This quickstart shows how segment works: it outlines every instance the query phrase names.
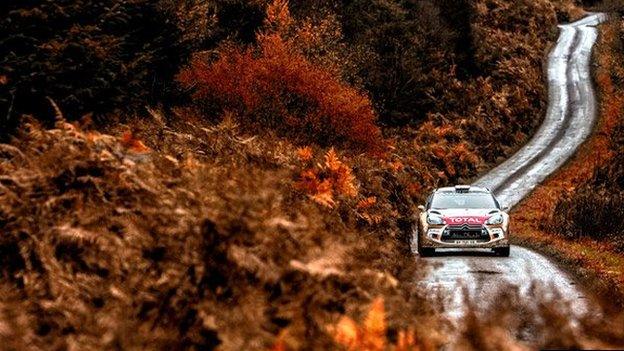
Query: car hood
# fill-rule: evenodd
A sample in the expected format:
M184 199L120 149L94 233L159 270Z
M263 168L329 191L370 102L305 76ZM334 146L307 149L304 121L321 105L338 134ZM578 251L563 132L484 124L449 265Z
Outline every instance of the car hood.
M485 223L494 213L499 211L496 209L437 209L433 210L429 210L429 213L436 213L441 215L445 224L450 225L465 225L463 224L481 225Z

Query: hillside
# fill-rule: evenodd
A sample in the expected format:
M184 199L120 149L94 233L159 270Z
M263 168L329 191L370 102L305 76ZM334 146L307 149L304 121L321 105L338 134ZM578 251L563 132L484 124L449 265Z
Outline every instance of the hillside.
M546 104L542 61L557 32L556 24L583 15L571 1L551 0L300 1L228 0L210 1L80 0L59 2L37 1L0 4L6 16L0 20L2 63L0 67L0 108L7 113L0 146L0 206L2 278L0 286L0 335L9 349L269 349L329 349L339 345L377 350L388 346L434 349L446 342L439 315L413 281L427 271L426 263L413 257L409 245L416 210L430 189L440 185L467 182L510 155L530 137L540 123ZM569 347L585 342L541 322L544 337L530 346ZM493 342L484 335L465 335L465 348L492 349L515 342L517 336L501 332ZM545 309L540 320L561 318L561 311ZM465 323L489 325L496 316L485 322L472 315Z

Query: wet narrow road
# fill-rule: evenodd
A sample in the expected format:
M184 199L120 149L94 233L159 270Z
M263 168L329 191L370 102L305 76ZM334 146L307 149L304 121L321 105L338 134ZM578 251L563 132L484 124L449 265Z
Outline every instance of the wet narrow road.
M596 26L607 18L604 14L591 14L579 21L560 26L560 36L548 58L548 79L549 105L543 124L532 139L513 156L477 181L475 185L488 187L493 190L502 205L512 207L531 192L537 185L566 162L591 132L596 118L596 103L590 71L591 51L597 37ZM457 251L443 252L426 260L435 266L424 281L420 281L431 293L446 297L445 305L449 318L456 319L462 315L464 306L461 286L464 286L473 301L489 301L493 293L510 283L519 287L521 292L528 293L533 283L537 282L559 291L562 298L567 299L575 312L581 313L587 309L587 300L572 278L545 257L526 248L512 246L510 258L496 257L487 251L466 253Z

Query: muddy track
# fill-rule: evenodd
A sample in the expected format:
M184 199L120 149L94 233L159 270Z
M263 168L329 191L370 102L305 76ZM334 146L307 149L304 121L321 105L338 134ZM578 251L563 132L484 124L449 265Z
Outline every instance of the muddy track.
M579 21L559 26L560 34L557 42L548 57L548 81L549 103L544 122L531 140L513 156L475 182L474 185L489 187L504 206L513 207L547 177L558 169L574 154L578 147L590 134L596 119L596 105L590 66L592 49L597 37L596 26L607 18L605 14L591 14ZM587 310L588 303L585 295L570 276L542 255L525 248L513 246L510 258L499 258L488 252L466 252L446 251L428 259L434 266L428 276L418 284L425 286L432 294L445 298L445 305L448 316L455 320L463 314L463 290L474 301L488 301L493 292L506 288L510 284L517 286L520 291L528 294L535 282L550 287L553 293L560 292L563 299L567 299L575 312L580 313Z

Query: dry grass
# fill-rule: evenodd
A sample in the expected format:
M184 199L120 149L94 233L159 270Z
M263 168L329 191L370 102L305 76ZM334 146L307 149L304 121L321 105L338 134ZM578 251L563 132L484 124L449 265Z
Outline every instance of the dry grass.
M558 18L560 22L572 22L580 19L585 16L587 12L575 1L571 0L552 0L556 7L558 12Z
M218 344L225 350L266 348L283 328L288 330L289 344L302 348L328 348L333 342L324 329L344 313L353 314L377 295L389 302L389 331L404 327L432 313L421 304L416 289L407 282L419 274L414 262L396 254L405 250L399 238L398 212L387 196L397 190L387 186L383 192L373 187L393 181L390 173L377 173L363 179L361 170L345 178L345 167L333 151L324 152L327 172L341 175L334 179L340 192L358 177L362 193L376 193L376 203L358 208L357 204L370 198L351 193L331 211L312 202L295 187L301 168L301 153L289 142L270 137L252 138L245 136L230 118L217 126L204 123L188 111L181 111L173 124L158 110L151 110L155 123L134 122L132 133L120 125L105 134L60 121L55 129L45 130L32 121L12 144L2 144L0 155L0 220L5 231L0 242L3 281L0 285L0 332L18 348L42 349L55 348L100 349L104 348L145 349L211 348ZM370 226L361 216L362 211L384 214L379 226ZM386 161L371 161L375 168Z
M498 350L511 350L515 351L539 349L620 349L624 344L624 331L620 327L624 317L622 313L603 315L597 314L595 310L584 316L579 316L557 291L553 291L551 287L534 284L524 293L516 285L503 285L496 291L489 291L490 299L477 301L465 296L465 313L461 320L448 324L433 320L401 330L392 334L388 333L386 325L388 317L385 311L384 299L380 298L374 299L360 323L347 316L343 316L336 324L328 326L328 330L338 345L342 346L344 350L392 351L414 351L448 349L493 351ZM571 316L578 316L573 323Z
M559 292L553 291L552 287L539 285L534 283L527 292L521 293L515 285L501 286L500 290L491 292L492 299L489 303L467 299L466 303L467 311L461 323L462 333L455 343L460 350L509 350L558 349L618 349L624 346L624 331L618 327L624 319L624 315L620 313L613 315L599 315L595 310L584 316L580 316L573 323L571 317L579 314L573 311L571 306L563 302Z

